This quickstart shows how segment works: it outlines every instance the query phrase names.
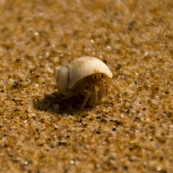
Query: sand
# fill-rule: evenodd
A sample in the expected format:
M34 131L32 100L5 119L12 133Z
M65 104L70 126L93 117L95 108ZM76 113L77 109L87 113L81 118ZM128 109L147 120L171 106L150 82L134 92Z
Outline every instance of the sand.
M5 173L101 173L127 172L132 173L171 173L173 169L173 0L167 0L83 0L42 0L32 0L28 1L18 0L0 0L0 166L0 172ZM82 104L83 98L78 96L64 100L58 91L54 75L55 68L62 65L66 65L71 61L82 56L94 56L105 62L113 73L113 77L109 85L108 94L93 108L86 106L82 112L79 111Z

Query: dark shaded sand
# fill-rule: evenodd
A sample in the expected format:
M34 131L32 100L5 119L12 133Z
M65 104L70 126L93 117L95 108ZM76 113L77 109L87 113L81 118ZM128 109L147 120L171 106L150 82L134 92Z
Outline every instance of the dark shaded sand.
M0 172L5 173L101 173L127 172L132 173L171 173L173 169L173 0L167 0L58 0L32 0L28 1L20 0L0 0ZM83 98L77 96L66 100L58 93L54 77L54 70L56 66L63 65L80 56L94 56L104 61L110 68L114 75L110 86L108 95L92 110L87 105L83 112L79 113Z

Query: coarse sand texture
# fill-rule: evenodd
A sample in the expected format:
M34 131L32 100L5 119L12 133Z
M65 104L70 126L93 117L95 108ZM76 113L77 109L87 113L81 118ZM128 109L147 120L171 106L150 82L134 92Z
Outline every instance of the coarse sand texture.
M0 173L132 173L173 173L173 0L54 0L0 0ZM108 86L108 91L106 96L92 108L88 104L80 111L84 98L81 94L66 99L59 93L55 78L55 69L60 66L65 66L72 61L83 56L96 57L105 63L111 71L113 75Z

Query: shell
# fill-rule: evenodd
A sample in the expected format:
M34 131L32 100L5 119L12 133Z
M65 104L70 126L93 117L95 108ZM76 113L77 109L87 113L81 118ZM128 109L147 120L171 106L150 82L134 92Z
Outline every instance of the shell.
M82 57L74 60L70 63L69 63L67 67L69 72L69 79L67 87L67 90L71 89L78 81L87 76L97 73L102 73L106 75L107 77L112 78L112 73L105 63L104 63L100 60L96 58L92 57L85 56L87 57Z
M91 57L85 56L87 57L82 57L74 60L67 65L68 66L58 67L56 70L55 76L58 87L59 92L67 97L64 98L66 98L71 97L80 94L84 95L85 97L81 107L81 111L83 109L87 102L91 105L89 106L94 107L96 103L100 101L107 93L107 86L109 82L108 78L112 78L112 73L105 63L98 59L93 57Z
M64 95L67 97L65 98L71 97L78 94L82 94L86 96L85 97L81 108L81 111L89 100L90 103L90 107L91 105L92 107L106 95L107 91L107 86L109 82L108 78L112 78L112 73L105 63L98 59L93 57L91 57L85 56L87 57L82 57L74 60L67 65L68 66L58 67L56 70L55 76L58 87L59 92Z
M68 81L68 68L66 67L57 67L56 69L55 76L57 83L59 92L63 94L64 95L68 95L67 89Z

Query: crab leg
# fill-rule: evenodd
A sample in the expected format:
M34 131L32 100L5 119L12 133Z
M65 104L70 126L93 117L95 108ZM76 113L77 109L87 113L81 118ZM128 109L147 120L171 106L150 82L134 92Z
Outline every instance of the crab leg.
M82 111L84 107L92 94L92 91L93 85L90 85L87 91L83 102L81 108Z
M92 92L92 95L90 101L90 106L94 107L98 100L98 96L97 89L98 91L97 86L94 85Z

